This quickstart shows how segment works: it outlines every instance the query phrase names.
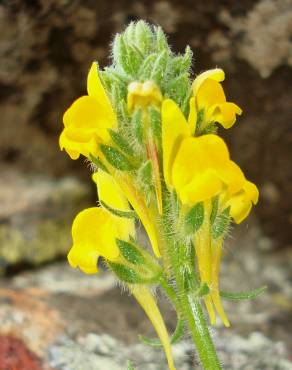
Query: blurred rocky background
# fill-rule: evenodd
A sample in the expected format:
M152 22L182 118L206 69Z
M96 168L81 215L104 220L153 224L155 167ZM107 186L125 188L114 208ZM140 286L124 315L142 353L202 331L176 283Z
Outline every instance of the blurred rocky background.
M216 66L224 68L227 77L224 85L227 96L243 108L244 114L231 131L221 132L231 146L232 157L241 165L250 179L259 185L261 197L252 217L240 227L226 251L227 259L225 284L231 289L250 288L269 283L269 295L256 303L228 305L228 312L234 312L233 328L222 343L234 343L229 352L222 348L224 361L230 369L249 369L291 369L290 364L279 361L291 352L291 277L292 219L292 89L292 0L247 0L243 1L195 0L166 1L92 0L1 0L0 6L0 272L4 275L0 295L0 370L6 348L17 348L25 359L20 369L48 368L77 370L116 369L113 364L96 365L98 355L104 359L113 347L125 348L115 340L134 343L138 332L148 331L148 324L126 295L122 297L108 276L95 280L68 271L62 257L70 246L70 228L73 217L81 209L95 202L96 198L87 166L81 161L72 161L58 149L58 139L62 126L62 114L72 101L85 92L86 75L92 60L97 59L102 66L109 62L109 45L115 33L120 31L129 21L141 18L163 26L175 51L181 52L188 43L194 51L194 74ZM143 357L135 347L132 354L140 363L153 358L154 364L140 370L160 369L156 352ZM92 364L82 365L82 345L92 357ZM177 354L187 359L180 369L188 369L188 344ZM54 261L54 265L31 271L32 266ZM13 335L23 340L27 349L13 339ZM114 362L122 365L127 359L115 357ZM105 333L115 336L109 340L99 336ZM78 353L76 365L72 366L72 355ZM246 367L245 357L255 360ZM239 348L255 348L255 354ZM41 366L35 356L45 360ZM170 312L169 325L173 325L173 318ZM268 353L266 359L258 353ZM90 336L90 331L99 334Z

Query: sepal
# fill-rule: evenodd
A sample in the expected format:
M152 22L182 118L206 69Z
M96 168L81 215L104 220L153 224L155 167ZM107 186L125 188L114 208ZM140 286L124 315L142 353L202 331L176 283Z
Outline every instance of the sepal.
M132 268L119 263L109 262L108 263L108 264L111 269L118 278L123 282L131 284L140 284L144 283L144 282L140 275Z
M142 109L140 108L136 108L133 113L131 119L131 124L133 127L134 135L140 145L143 145L143 141L144 137L143 133L142 114Z
M131 219L135 218L139 218L138 217L134 210L124 211L113 208L108 205L108 204L101 200L99 200L100 205L108 211L114 215L119 217Z
M148 80L151 74L153 67L154 64L156 60L156 56L157 57L155 53L151 53L153 54L148 55L142 63L138 74L140 79L143 80Z
M167 50L164 50L161 52L156 56L152 71L151 70L150 80L152 80L156 82L159 86L161 84L162 80L165 76L165 71L167 70L167 66L169 58L169 54Z
M228 207L220 214L216 217L212 225L211 230L212 237L213 239L217 239L220 237L225 236L223 235L227 232L229 224L230 224L230 207Z
M134 31L135 40L139 47L140 51L144 54L146 54L150 52L153 44L153 35L149 26L143 21L139 21L135 24Z
M138 49L131 44L126 43L123 35L118 34L114 39L113 48L113 54L114 60L124 71L124 72L130 76L136 76L137 73L143 60L143 55L138 50Z
M157 27L156 32L156 36L155 49L159 51L168 50L169 50L170 53L170 49L167 40L166 36L161 27Z
M93 164L98 168L96 169L101 169L103 171L107 173L109 173L109 170L107 168L99 158L94 156L95 155L89 154L89 158Z
M122 171L130 171L135 169L135 167L123 153L116 148L101 143L100 148L107 161L115 168Z
M125 250L126 246L125 244L122 246L123 252L121 250L121 244L117 246L119 246L120 250L123 254L124 260L122 263L107 261L108 265L118 278L120 280L125 283L132 284L158 284L159 280L161 276L161 270L159 266L151 261L150 258L147 258L147 252L146 252L138 258L136 253L135 257L133 249L130 251ZM136 257L141 261L143 257L146 263L133 263ZM131 260L132 262L128 261Z
M133 150L126 139L118 132L111 129L108 130L113 141L124 153L130 156L133 156L134 154Z
M204 207L202 202L198 202L200 203L195 204L187 213L185 217L185 230L187 234L193 234L199 230L203 224L204 220Z
M146 187L146 188L151 186L153 181L153 171L152 164L151 160L147 160L145 163L144 162L140 168L139 167L137 178L138 176L138 182L141 183L143 188Z
M157 143L161 143L161 134L162 136L161 127L161 114L159 110L158 110L153 106L148 109L150 119L151 127L153 134L157 142Z
M124 241L120 239L116 239L116 243L119 248L122 255L128 262L132 264L137 265L145 263L145 259L141 252L138 249L134 244Z

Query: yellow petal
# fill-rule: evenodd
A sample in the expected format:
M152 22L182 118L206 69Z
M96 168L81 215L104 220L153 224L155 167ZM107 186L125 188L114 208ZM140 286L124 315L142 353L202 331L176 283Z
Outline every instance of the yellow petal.
M103 201L109 206L117 210L126 211L130 210L130 207L126 197L118 183L115 180L113 176L99 169L98 172L94 173L92 177L94 181L97 185L98 189L99 200ZM121 217L117 217L117 227L120 234L119 239L127 239L129 234L135 237L135 224L133 219L130 219ZM109 212L108 209L104 211Z
M79 146L78 143L72 142L67 138L66 134L65 129L64 129L59 138L59 145L61 150L65 149L71 159L75 160L79 158L80 154L82 151Z
M259 196L259 192L257 186L253 183L247 180L246 180L243 186L243 189L245 193L247 198L248 198L256 205L258 201Z
M89 274L94 274L98 272L98 268L97 265L99 256L98 252L85 245L86 246L73 246L70 250L67 257L69 263L71 267L75 268L79 267L84 273Z
M230 214L231 216L237 224L241 223L249 214L251 210L252 206L252 202L249 200L245 199L244 194L239 194L241 195L234 196L230 202L229 201L230 209Z
M98 145L101 139L97 135L93 129L76 129L69 127L70 128L65 128L61 134L59 139L59 143L61 150L65 149L69 156L74 160L79 158L80 154L85 155L83 156L88 157L90 153L98 157L100 151Z
M241 115L242 111L240 107L239 108L236 104L229 102L224 102L226 103L216 104L214 105L208 110L206 115L207 117L206 119L210 122L217 122L221 124L225 129L232 127L236 120L236 115Z
M190 104L189 102L190 108L188 120L191 135L194 135L196 130L197 116L196 102L194 97L193 96L190 100Z
M221 138L212 134L199 137L188 138L183 140L180 147L173 164L172 172L173 184L181 199L184 203L197 202L207 199L217 194L221 189L223 185L222 181L216 170L225 166L229 161L229 154L227 146Z
M205 110L214 105L217 104L225 103L226 99L222 85L218 82L214 80L210 79L206 79L201 85L196 95L198 110L205 109Z
M163 159L163 169L165 181L168 186L172 185L171 171L174 159L177 152L180 144L183 138L190 136L190 130L187 122L183 114L173 100L168 99L163 102L162 107L162 137Z
M65 126L63 133L61 135L59 142L62 150L64 148L73 159L77 159L80 154L87 156L91 153L94 155L98 155L98 143L103 142L108 142L110 139L108 129L113 127L114 123L106 111L94 97L84 96L75 101L65 113L63 117L64 126Z
M88 95L96 99L106 112L108 116L108 119L113 122L116 122L116 116L113 110L112 106L104 88L99 77L98 68L98 64L95 62L93 62L87 77L87 87Z
M132 112L135 106L139 106L142 108L146 108L150 105L154 105L159 107L163 98L159 87L152 81L145 81L144 83L138 82L133 82L128 85L127 107L129 112Z
M227 189L229 194L233 194L239 191L243 186L245 182L246 181L243 173L239 166L234 162L230 160L223 165L219 167L217 167L216 172L220 178L224 183L227 187L229 189Z
M169 336L164 321L162 317L159 309L154 298L150 292L149 289L143 286L135 287L132 291L134 296L143 309L150 320L157 333L164 348L167 359L169 370L175 370L175 368L172 354Z
M194 177L187 185L183 186L176 187L177 191L182 203L190 205L203 201L207 200L218 194L222 189L222 182L214 171L209 170L199 175Z
M137 214L143 225L145 229L149 239L155 255L159 258L161 255L159 248L159 236L158 231L156 227L156 218L155 214L152 209L148 207L145 203L144 197L139 194L137 190L129 180L124 177L120 176L117 181L126 197L133 208Z
M83 96L74 101L73 103L65 113L63 117L63 123L66 128L72 127L82 129L98 129L99 136L103 138L106 133L106 138L110 137L107 132L107 128L111 128L114 126L114 122L109 116L107 111L103 107L95 98L88 96Z
M76 217L73 223L72 228L73 247L71 249L68 255L69 262L73 267L77 267L88 273L93 273L97 271L97 262L98 256L102 256L109 260L116 260L119 255L119 250L116 244L116 238L123 238L127 240L128 236L125 231L121 232L124 226L118 217L113 216L101 208L93 207L81 211Z
M194 243L197 259L198 267L200 275L201 282L207 284L209 288L211 288L212 268L212 253L211 248L210 227L209 218L210 220L211 202L207 200L204 204L204 222L201 228L195 233L194 238ZM203 298L207 310L211 325L216 325L216 316L214 308L210 294Z
M159 159L157 150L156 145L153 138L151 137L146 144L147 156L151 161L152 163L154 179L154 184L157 202L158 211L160 215L162 214L163 210L162 193L161 180L160 170Z
M226 204L226 207L230 206L230 214L231 216L237 224L241 223L249 214L252 208L252 204L257 204L258 200L259 193L257 187L251 182L246 180L241 190L237 193L230 197Z
M213 304L212 299L210 295L206 295L208 296L204 297L204 302L206 307L210 322L211 325L216 325L216 315Z
M223 70L218 68L216 68L204 72L198 75L193 82L192 87L193 91L193 95L196 96L198 91L202 84L206 79L211 79L216 81L221 82L225 79L225 75Z
M97 185L98 189L99 200L104 202L111 207L117 209L126 211L130 209L128 202L120 187L116 182L113 176L99 169L98 172L94 173L92 177L94 181Z
M224 309L222 303L219 290L219 277L221 264L222 246L222 238L216 241L213 240L211 248L212 252L212 267L211 290L211 297L216 310L222 321L225 326L229 328L230 324Z

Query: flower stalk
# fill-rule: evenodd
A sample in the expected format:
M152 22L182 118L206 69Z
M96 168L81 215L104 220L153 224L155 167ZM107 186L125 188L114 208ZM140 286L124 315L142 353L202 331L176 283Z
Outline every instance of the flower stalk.
M219 317L227 328L230 324L221 299L255 298L263 290L256 290L250 293L220 293L220 267L224 240L231 222L240 223L245 219L258 199L258 188L247 179L237 164L231 160L226 143L216 134L218 123L225 128L231 128L242 111L236 104L227 101L222 85L225 76L223 71L218 68L201 73L192 82L191 77L192 52L188 46L183 56L175 54L168 45L165 35L160 27L152 27L143 21L128 25L124 32L116 36L113 44L112 63L102 71L94 61L89 72L87 82L87 94L76 100L65 113L63 118L64 128L60 136L60 146L73 160L83 156L92 162L94 169L93 179L97 186L100 207L88 208L78 214L72 226L73 245L68 254L68 261L72 267L78 267L86 273L93 274L98 271L98 260L101 256L116 278L131 292L145 312L155 329L159 339L150 339L140 336L144 343L163 347L170 370L175 370L175 363L171 350L171 344L177 342L183 335L185 330L189 330L203 369L208 370L222 369L207 326L214 325ZM177 313L177 328L170 338L154 294L159 288L164 292ZM141 244L137 227L140 220L148 237L149 246Z

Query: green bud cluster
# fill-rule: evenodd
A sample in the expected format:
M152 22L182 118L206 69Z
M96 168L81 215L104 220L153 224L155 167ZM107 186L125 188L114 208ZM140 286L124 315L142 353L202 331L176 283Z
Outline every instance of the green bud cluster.
M166 36L160 27L152 27L143 21L135 22L129 24L124 33L115 35L112 48L112 64L101 72L101 76L105 85L107 91L111 97L115 109L121 117L125 119L127 115L125 108L126 104L128 84L134 81L143 82L150 80L156 83L159 87L164 97L173 99L186 114L188 109L188 102L191 92L190 74L192 61L192 51L188 45L183 55L176 55L170 48L167 42Z

